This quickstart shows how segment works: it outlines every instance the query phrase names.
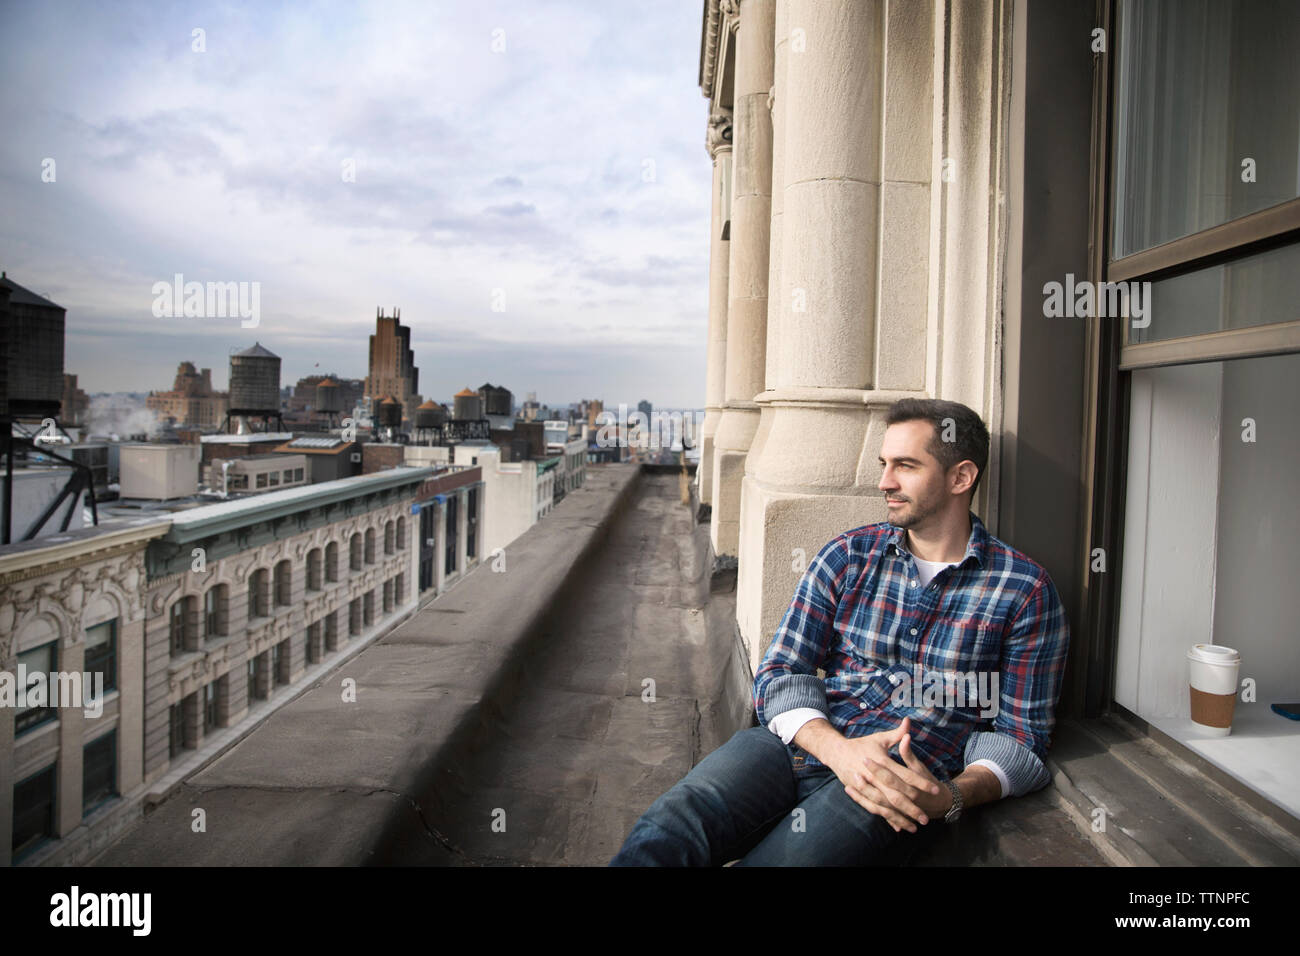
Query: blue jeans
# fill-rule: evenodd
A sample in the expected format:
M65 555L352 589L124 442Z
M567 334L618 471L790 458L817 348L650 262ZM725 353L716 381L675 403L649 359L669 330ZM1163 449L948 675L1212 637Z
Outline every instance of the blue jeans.
M699 763L686 777L655 801L636 823L610 866L717 866L735 859L738 866L897 865L908 858L923 827L915 834L897 831L883 818L854 803L829 767L797 777L795 768L805 758L794 756L781 739L762 726L741 731Z

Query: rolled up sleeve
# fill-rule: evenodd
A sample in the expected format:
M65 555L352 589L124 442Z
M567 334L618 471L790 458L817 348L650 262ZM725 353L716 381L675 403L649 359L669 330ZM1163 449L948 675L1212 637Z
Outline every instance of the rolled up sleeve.
M756 671L753 690L755 709L760 724L770 727L773 719L783 713L805 707L826 716L829 712L824 681L815 674L824 661L833 632L833 622L838 607L839 589L849 559L842 535L826 544L812 560L803 575L773 640Z
M1068 623L1058 595L1046 572L1017 612L1002 649L999 677L999 708L990 731L975 731L968 739L964 750L965 766L982 763L995 765L1005 796L1021 796L1045 787L1051 777L1043 761L1049 748L1069 644Z

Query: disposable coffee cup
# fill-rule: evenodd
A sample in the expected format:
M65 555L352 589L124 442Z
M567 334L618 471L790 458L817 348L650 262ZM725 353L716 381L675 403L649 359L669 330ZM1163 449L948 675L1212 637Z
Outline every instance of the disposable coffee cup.
M1188 651L1191 719L1197 730L1206 736L1224 737L1230 735L1237 690L1237 680L1240 667L1240 653L1233 648L1212 644L1196 644Z

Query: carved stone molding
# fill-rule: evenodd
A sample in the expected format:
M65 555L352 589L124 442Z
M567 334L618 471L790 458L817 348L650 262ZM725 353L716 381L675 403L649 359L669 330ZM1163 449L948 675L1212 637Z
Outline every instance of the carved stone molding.
M710 0L707 7L701 78L701 87L703 95L707 97L712 96L719 44L719 29L721 18L717 0Z
M740 0L720 0L719 6L720 14L725 19L728 30L734 31L737 29L740 12Z
M720 150L728 149L732 146L733 124L732 110L719 107L711 113L706 134L706 146L711 156L715 157Z

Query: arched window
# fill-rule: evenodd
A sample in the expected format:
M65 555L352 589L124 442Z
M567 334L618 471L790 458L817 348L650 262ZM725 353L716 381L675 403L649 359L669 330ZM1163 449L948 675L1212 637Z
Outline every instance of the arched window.
M396 522L395 537L395 545L397 549L401 550L406 548L406 519L404 516L398 518Z
M359 533L354 533L350 540L350 568L354 571L362 570L362 553L363 549L362 540L362 535Z
M331 541L325 546L324 571L326 581L331 582L336 582L339 580L338 557L339 548L337 542Z
M250 620L257 617L263 617L269 615L269 575L266 569L261 568L252 572L249 578L248 591L248 616Z
M368 565L374 563L376 554L376 538L374 528L368 528L365 532L364 545L365 561Z
M169 618L170 653L174 655L198 649L198 598L190 594L177 599L171 606Z
M322 552L320 548L310 550L307 556L306 567L306 584L307 590L312 591L320 590L322 586Z
M217 584L206 592L204 599L204 605L202 621L202 636L204 640L211 640L228 634L228 601L229 587L225 584Z
M275 568L275 602L277 606L286 606L292 603L292 569L290 561L286 559L278 562Z
M388 520L384 526L384 554L389 555L394 554L394 548L395 530L393 520Z

